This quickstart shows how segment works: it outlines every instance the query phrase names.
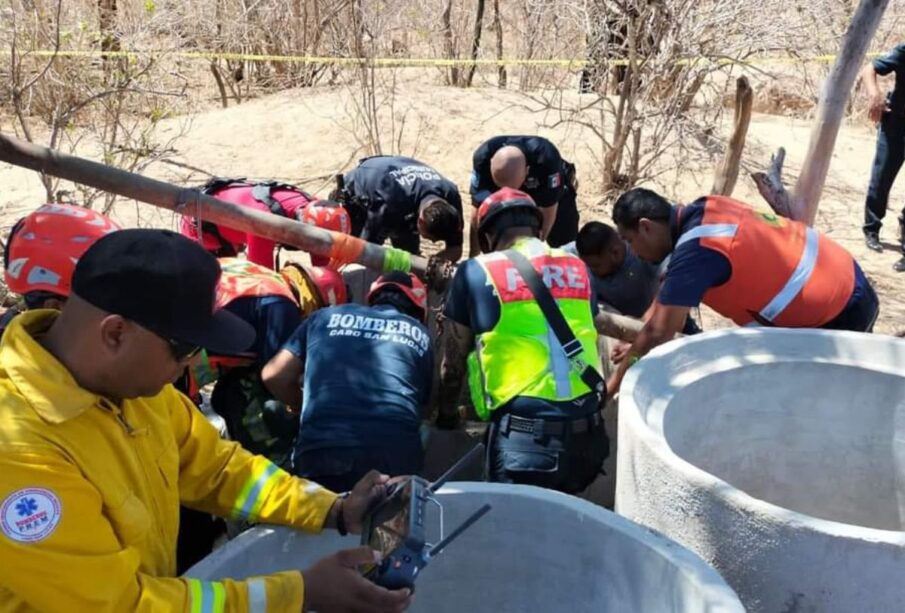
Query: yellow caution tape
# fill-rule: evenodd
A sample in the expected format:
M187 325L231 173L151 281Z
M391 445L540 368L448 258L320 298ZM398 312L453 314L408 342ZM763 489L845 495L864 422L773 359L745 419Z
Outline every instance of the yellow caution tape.
M472 60L467 58L374 58L255 54L201 51L163 51L159 50L139 51L65 50L35 50L21 55L41 57L80 57L135 58L151 56L168 56L187 59L226 60L256 62L272 62L341 65L360 65L390 67L417 67L421 66L446 67L469 65L488 66L562 66L572 68L583 68L591 62L580 59L525 59L513 58ZM802 63L829 63L836 59L836 54L806 57L777 57L761 56L745 59L722 58L714 60L701 57L678 60L677 64L710 63L721 65L797 64ZM628 60L612 60L607 63L614 66L629 64ZM878 57L880 53L871 51L866 57Z

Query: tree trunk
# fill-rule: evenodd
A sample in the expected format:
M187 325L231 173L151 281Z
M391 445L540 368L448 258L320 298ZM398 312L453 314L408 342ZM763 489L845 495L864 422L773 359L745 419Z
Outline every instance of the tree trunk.
M443 27L443 31L445 43L445 51L447 59L452 60L456 59L455 47L451 21L451 17L453 0L447 0L441 19ZM449 84L455 86L459 85L459 68L455 65L451 65L448 75Z
M736 88L734 120L734 128L723 159L717 170L711 193L719 195L730 196L734 190L738 177L740 162L744 148L752 111L753 93L747 78L743 76L737 79Z
M101 49L103 52L120 51L121 49L119 38L116 31L117 25L117 0L98 0L98 9L99 25ZM102 58L106 61L108 56L102 54Z
M823 89L818 109L817 120L812 132L808 150L794 192L791 210L794 219L813 224L830 164L835 143L851 89L863 62L866 52L886 8L889 0L861 0L845 36L841 50Z
M473 63L469 66L467 75L465 79L465 87L471 87L476 69L476 61L480 48L483 25L483 19L485 7L485 0L477 0L476 12L472 43L471 58Z
M213 59L210 64L210 68L216 82L220 96L222 108L228 108L228 96L223 78L219 68L219 60Z
M503 32L500 11L499 0L493 0L493 6L494 14L492 28L495 32L496 36L496 56L498 61L502 62L503 56ZM498 67L498 88L506 88L507 84L507 73L505 65L500 63Z

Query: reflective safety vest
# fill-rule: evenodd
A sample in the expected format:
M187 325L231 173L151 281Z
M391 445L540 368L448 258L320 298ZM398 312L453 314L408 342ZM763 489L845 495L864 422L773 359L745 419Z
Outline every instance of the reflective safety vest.
M286 281L280 274L261 266L240 258L219 258L222 273L217 289L216 308L222 308L237 299L247 297L282 296L298 305L298 301Z
M819 327L831 321L841 313L852 296L855 282L854 259L845 249L807 225L764 211L759 211L727 197L711 196L706 199L702 224L680 235L676 247L698 237L702 246L721 253L729 260L732 270L729 281L707 291L703 298L703 303L742 326L761 325L788 327Z
M476 260L482 267L500 302L500 318L492 330L476 335L476 348L469 357L469 385L473 402L481 419L488 420L491 412L518 396L557 401L568 401L592 392L571 364L530 290L518 273L514 264L500 251L479 256ZM549 288L572 331L582 346L581 359L599 369L597 334L591 311L591 286L586 266L580 259L558 249L554 249L537 239L522 239L513 248L527 257Z
M240 258L220 258L221 274L217 289L216 306L219 309L242 297L280 296L288 299L298 305L299 301L292 292L287 282L280 274L261 266ZM254 355L230 356L209 355L203 350L188 371L189 375L184 391L194 402L200 402L200 388L217 380L222 373L234 368L250 366L254 361Z

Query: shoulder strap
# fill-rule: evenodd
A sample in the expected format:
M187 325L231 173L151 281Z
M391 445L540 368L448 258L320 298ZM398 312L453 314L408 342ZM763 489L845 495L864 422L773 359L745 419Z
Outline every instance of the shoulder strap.
M527 258L519 252L513 249L502 252L512 262L534 297L568 359L572 368L589 388L602 398L606 393L606 385L604 380L597 370L581 358L583 347L574 334L551 293Z
M212 177L201 189L202 194L212 195L216 192L228 187L236 185L249 185L245 178Z
M310 202L316 200L311 194L296 186L288 183L277 181L263 181L256 184L252 191L252 196L269 207L272 213L286 217L287 213L280 203L273 198L272 192L279 189L296 192L301 195Z

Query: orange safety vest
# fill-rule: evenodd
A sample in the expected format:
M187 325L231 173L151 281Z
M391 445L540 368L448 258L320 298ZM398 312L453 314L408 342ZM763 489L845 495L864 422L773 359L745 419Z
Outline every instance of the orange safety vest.
M280 274L256 264L240 258L219 258L222 272L217 289L216 308L221 308L239 298L246 297L281 296L287 298L298 306L298 300L293 293L287 283Z
M710 195L706 200L702 224L680 235L676 247L687 241L698 238L702 246L721 253L729 260L732 270L729 281L707 291L703 298L703 303L739 325L770 325L784 327L820 327L839 315L850 300L855 284L854 259L845 249L807 225L764 211L759 211L730 198Z

